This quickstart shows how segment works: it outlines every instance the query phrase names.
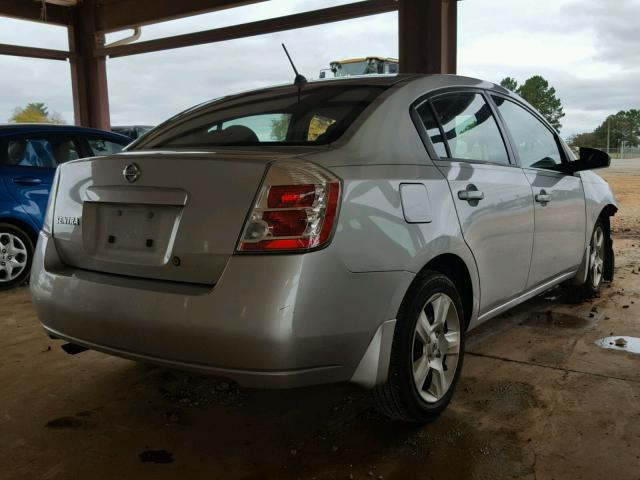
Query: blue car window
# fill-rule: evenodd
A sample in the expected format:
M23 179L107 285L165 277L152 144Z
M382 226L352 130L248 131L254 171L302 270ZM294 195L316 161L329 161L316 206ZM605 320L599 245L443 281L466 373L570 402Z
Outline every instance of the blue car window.
M69 161L79 159L80 157L75 144L72 140L66 140L57 143L54 147L54 151L53 151L55 162L58 165L65 163Z
M8 165L33 167L42 168L54 168L61 163L80 158L74 142L70 139L44 138L23 138L19 139L13 139L8 141L7 152L4 163Z
M87 138L88 142L94 156L100 156L113 154L118 153L123 149L125 145L116 143L111 141L99 138Z

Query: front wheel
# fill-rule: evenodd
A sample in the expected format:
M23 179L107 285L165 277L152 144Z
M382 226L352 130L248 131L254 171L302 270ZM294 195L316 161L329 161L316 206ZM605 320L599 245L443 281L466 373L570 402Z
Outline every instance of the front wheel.
M25 282L30 272L30 268L34 250L32 241L26 233L21 229L13 225L4 223L0 223L0 290L5 290L13 288L20 285Z
M590 251L587 268L587 277L584 283L579 285L575 285L569 284L565 287L569 295L575 300L580 300L592 297L598 293L603 281L608 261L612 261L607 253L610 240L608 236L608 231L602 221L598 220L595 224L590 243Z
M387 384L374 389L374 398L377 408L384 414L392 418L412 422L426 422L434 419L445 409L451 399L462 368L465 336L465 324L461 298L453 282L447 277L437 272L427 272L418 278L405 299L398 315L394 336Z

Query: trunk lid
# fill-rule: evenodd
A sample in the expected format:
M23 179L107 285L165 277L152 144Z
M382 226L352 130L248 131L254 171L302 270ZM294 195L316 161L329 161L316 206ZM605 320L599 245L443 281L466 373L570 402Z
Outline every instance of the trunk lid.
M64 263L70 266L90 270L153 279L206 284L215 284L232 254L269 162L286 156L253 152L237 153L227 151L198 153L166 152L133 152L107 157L75 161L62 166L53 215L53 236L56 247Z

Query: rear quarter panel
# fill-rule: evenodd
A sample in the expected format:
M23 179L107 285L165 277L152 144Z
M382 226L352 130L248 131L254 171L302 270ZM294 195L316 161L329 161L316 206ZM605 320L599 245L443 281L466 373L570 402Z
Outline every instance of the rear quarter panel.
M332 247L343 263L352 272L373 272L406 271L416 275L431 259L446 253L457 255L465 262L470 274L474 291L480 293L476 265L470 250L464 243L454 205L448 185L437 168L432 165L372 165L368 166L336 167L331 169L343 179L343 194L339 221ZM419 183L426 187L429 199L431 221L427 223L408 223L404 217L399 186L404 183ZM477 299L480 295L474 295L473 322L477 315Z

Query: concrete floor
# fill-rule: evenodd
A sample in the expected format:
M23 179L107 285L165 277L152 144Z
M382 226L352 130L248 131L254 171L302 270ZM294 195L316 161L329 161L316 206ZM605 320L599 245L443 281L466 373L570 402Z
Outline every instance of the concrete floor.
M168 478L247 479L448 478L627 479L640 479L640 355L601 349L594 342L608 335L640 336L640 223L633 207L622 212L614 224L618 265L616 281L593 301L577 305L564 304L557 291L551 291L481 326L469 336L463 374L452 404L442 417L428 426L416 427L387 421L372 409L366 394L357 388L341 385L289 391L245 391L225 382L137 364L90 351L70 357L41 332L26 289L0 294L0 352L0 479L163 479ZM607 175L626 205L639 205L636 188L640 183L640 172Z

